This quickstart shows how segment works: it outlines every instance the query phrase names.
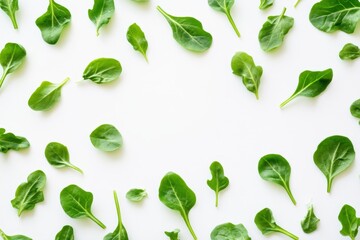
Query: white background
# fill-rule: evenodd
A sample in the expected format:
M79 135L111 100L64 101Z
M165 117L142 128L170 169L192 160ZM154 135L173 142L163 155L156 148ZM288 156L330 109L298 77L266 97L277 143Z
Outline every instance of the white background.
M160 179L169 171L177 172L196 193L197 203L188 216L199 239L209 239L210 232L216 225L227 222L244 223L252 239L288 239L279 235L263 237L253 222L256 213L265 207L271 208L278 224L303 239L347 239L339 234L341 227L336 217L344 203L348 203L360 211L359 165L356 160L352 167L335 179L331 194L326 194L326 179L313 162L312 156L318 144L326 137L337 134L349 137L357 150L360 145L360 127L357 120L350 115L349 107L359 96L359 61L347 62L339 60L338 53L346 42L358 44L359 30L353 35L342 33L326 34L313 27L307 18L314 1L304 1L294 10L292 0L278 0L270 10L264 12L258 9L259 1L237 0L231 12L242 36L237 38L225 16L209 7L206 0L155 0L143 5L127 0L116 0L116 12L110 24L100 30L100 36L96 38L95 27L87 15L87 9L92 8L93 1L58 1L71 11L73 19L56 46L46 44L34 22L46 10L48 1L20 1L20 10L17 14L19 30L14 30L8 17L1 11L0 47L7 42L21 43L27 50L26 62L20 70L9 76L0 92L0 126L15 134L27 137L31 144L31 149L0 155L0 228L10 235L20 233L38 240L50 240L67 223L75 228L75 239L99 239L115 229L117 223L112 191L116 189L119 195L124 224L131 239L167 239L163 231L179 228L181 240L192 239L179 214L165 207L157 198ZM213 36L213 45L205 54L194 54L184 49L174 40L168 23L156 9L157 4L174 16L195 16ZM70 184L76 184L94 194L93 213L108 226L104 231L88 219L71 219L62 210L59 199L59 192ZM24 213L20 218L10 202L18 185L26 180L27 176L39 168L48 175L44 202L36 205L33 211ZM292 166L290 185L298 204L294 206L283 189L261 179L257 171L258 159L269 153L282 154ZM258 33L267 16L280 14L284 6L288 7L286 15L294 17L295 23L281 48L271 53L261 51L257 38ZM325 92L315 99L300 97L281 110L278 105L293 93L297 85L299 74L305 70L318 71L333 68L334 79ZM264 69L259 92L259 100L244 87L240 78L232 74L229 62L236 51L244 51L253 56L255 63ZM106 85L97 85L87 81L81 81L83 71L89 62L100 57L114 57L123 65L123 73L117 82ZM44 80L59 82L67 77L72 79L63 89L61 101L49 112L34 112L26 105L30 95ZM90 132L102 123L114 124L124 136L123 150L112 153L103 153L92 146L89 139ZM58 170L49 165L44 156L45 145L53 140L68 145L72 163L84 169L84 176L70 169ZM214 192L207 187L206 180L210 178L209 166L214 159L221 162L230 181L229 188L221 192L219 209L214 206ZM139 52L134 51L126 39L127 27L135 22L142 28L149 42L148 65ZM309 203L313 203L316 213L321 220L318 230L311 235L303 234L300 224ZM150 196L141 204L133 204L125 198L126 191L133 187L145 188Z

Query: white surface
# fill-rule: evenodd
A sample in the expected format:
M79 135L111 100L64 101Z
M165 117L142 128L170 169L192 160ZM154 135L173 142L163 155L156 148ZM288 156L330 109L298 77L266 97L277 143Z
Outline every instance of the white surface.
M256 213L265 207L270 207L278 224L304 239L347 239L339 234L340 224L336 218L343 204L348 203L360 211L359 165L356 160L351 169L335 179L331 194L326 194L326 179L313 162L312 156L318 144L326 137L336 134L348 136L357 150L360 145L358 122L349 113L349 105L359 97L359 61L345 62L338 59L338 52L346 42L358 43L359 30L354 36L341 33L327 34L315 29L307 19L313 1L302 1L297 8L293 8L294 1L278 0L270 10L263 12L258 9L259 1L237 0L231 12L242 36L237 38L225 16L211 9L205 0L155 1L142 5L126 0L116 0L116 13L109 25L100 30L100 36L96 37L94 24L88 19L87 9L92 8L92 1L58 1L72 12L72 21L56 46L50 46L44 42L34 22L46 9L48 1L21 1L18 15L19 31L12 30L10 19L1 11L0 47L11 41L21 43L27 50L27 61L21 70L9 76L0 92L1 115L0 126L16 134L27 137L32 144L29 150L0 155L0 227L8 234L23 233L37 240L50 240L67 223L75 228L75 240L100 239L116 227L116 216L112 193L113 188L119 193L123 220L131 239L167 239L163 231L179 228L181 239L187 240L191 237L179 214L165 207L158 199L158 188L161 179L168 170L178 173L196 193L197 203L190 213L190 220L200 240L209 239L210 232L217 225L225 222L244 223L252 239L288 239L280 235L262 236L253 221ZM173 38L169 25L156 9L156 4L175 16L195 16L214 37L213 46L205 54L194 54L183 49ZM88 219L70 219L60 207L59 194L62 189L73 183L94 194L93 213L108 226L104 231ZM286 157L292 166L291 187L298 204L294 207L283 189L260 179L257 170L258 159L267 153L278 153ZM35 209L18 217L10 202L18 185L26 180L28 174L38 169L45 171L48 178L44 202L36 205ZM268 15L279 15L284 6L289 7L286 14L295 18L295 25L286 37L284 45L272 54L261 51L257 38L258 32ZM322 70L333 67L334 79L326 91L315 99L298 98L281 111L279 104L292 94L297 84L299 74L304 70ZM258 99L243 86L241 79L231 73L230 61L236 51L244 51L253 56L255 63L264 68ZM80 81L86 65L92 60L100 57L114 57L122 63L123 71L120 80L115 83L102 86ZM28 97L45 80L59 82L69 76L72 80L63 88L61 101L52 111L45 113L32 111L27 105ZM91 144L88 136L94 128L103 123L111 123L119 129L124 139L123 150L109 154L98 151ZM68 146L72 162L84 170L84 176L72 170L55 169L47 163L43 153L46 145L51 141L58 141ZM220 207L214 208L214 192L207 187L206 180L210 178L209 166L214 159L221 162L230 181L230 188L220 193ZM149 43L148 65L139 52L134 51L126 39L127 27L135 21L145 33ZM316 213L321 220L318 231L310 235L303 234L300 226L309 202L313 202ZM125 193L132 187L145 188L150 196L141 204L132 204L125 199Z

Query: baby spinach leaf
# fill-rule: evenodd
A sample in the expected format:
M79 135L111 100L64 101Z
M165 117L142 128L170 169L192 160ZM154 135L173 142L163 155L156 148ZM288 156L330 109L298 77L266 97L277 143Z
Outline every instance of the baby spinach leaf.
M340 232L343 236L348 236L353 240L354 240L358 233L359 224L359 220L356 215L356 211L352 206L345 204L342 208L338 216L338 220L339 220L342 226L342 228Z
M49 110L60 100L62 87L71 79L67 78L64 81L59 84L52 83L47 81L42 82L40 86L36 89L30 97L28 101L28 103L29 107L35 111L45 111Z
M114 0L94 0L94 4L93 9L89 9L88 11L88 15L90 19L96 26L96 31L98 37L99 34L99 29L104 25L108 24L112 17L115 11Z
M176 229L170 232L165 232L165 233L169 238L171 240L179 240L179 237L178 237L180 230L178 229Z
M210 165L210 170L212 175L212 179L207 181L207 184L211 189L215 191L215 198L216 196L215 206L218 207L218 196L220 191L226 188L229 184L229 179L225 176L224 175L224 171L222 166L219 162L215 161Z
M286 100L282 103L281 102L280 107L284 107L284 106L295 98L299 96L311 97L315 97L317 96L325 90L332 80L333 76L333 72L332 69L327 69L323 71L305 71L300 74L299 79L298 85L294 93Z
M172 172L170 172L165 175L161 181L159 189L159 198L162 203L169 208L180 212L180 214L185 222L194 240L197 240L197 237L190 223L188 215L190 211L196 202L196 196L194 192L189 188L185 182L180 176Z
M36 20L36 24L40 30L43 38L46 43L51 44L56 44L58 41L66 25L68 25L71 19L71 14L69 10L65 7L57 3L53 0L49 0L49 5L46 12Z
M104 240L128 240L128 237L127 232L123 224L122 223L120 208L119 202L118 199L117 194L114 190L114 200L115 202L118 219L118 224L116 228L113 233L111 233L107 234L104 238Z
M263 25L259 33L258 37L262 50L268 52L277 48L281 46L284 40L284 38L289 31L293 26L294 25L294 21L293 17L285 16L286 8L284 8L282 13L280 14L282 15L274 16L269 16L267 20Z
M122 137L120 133L113 125L107 124L103 124L96 128L90 135L90 139L94 147L103 151L108 152L114 151L122 147L123 142Z
M233 73L234 74L241 77L245 86L249 91L254 93L257 99L259 98L258 93L258 91L260 83L260 79L262 75L263 71L262 67L260 66L256 66L251 56L244 52L237 52L233 57L231 62L231 66Z
M333 32L337 30L342 31L346 33L353 33L360 18L360 2L357 0L323 0L313 5L310 12L309 19L313 26L322 31L327 32Z
M3 239L4 240L32 240L32 239L23 235L18 235L10 236L6 235L0 228L0 235Z
M16 18L15 13L18 9L19 11L18 0L0 0L0 7L10 18L12 22L14 29L18 29L17 21Z
M306 233L310 233L314 232L317 228L318 222L321 220L317 218L314 212L313 206L311 205L308 209L307 213L305 217L301 222L301 226L304 232Z
M85 217L89 218L102 228L104 229L107 227L103 223L92 214L91 208L93 201L93 195L91 192L87 192L82 189L76 185L69 185L62 190L60 194L60 202L63 209L68 216L72 218L78 218Z
M12 206L18 210L18 216L22 216L21 215L23 211L30 210L34 209L35 205L40 202L44 201L44 195L43 191L45 187L46 183L46 176L44 172L40 170L37 170L29 175L26 182L19 185L17 189L15 194L15 198L11 202Z
M259 9L263 10L268 8L272 6L274 2L274 0L260 0L260 4Z
M115 59L109 58L98 58L100 59L96 59L89 63L85 70L84 69L83 76L84 80L90 80L95 83L100 84L111 82L119 78L120 75L122 71L122 68L120 62Z
M214 10L219 11L225 13L225 14L227 17L237 36L240 37L240 33L232 17L230 12L235 0L208 0L208 2L209 6L213 8Z
M283 187L288 194L290 198L294 205L296 205L296 201L294 198L290 189L289 183L291 171L291 168L288 162L285 158L280 155L276 154L270 154L263 156L260 160L258 164L258 171L262 179L266 180L267 181L275 183Z
M327 180L327 192L329 193L331 190L333 180L336 176L350 167L353 162L355 158L355 153L353 145L351 141L347 137L343 136L330 136L322 141L318 146L313 156L314 161L316 165L321 171L325 176Z
M74 231L72 227L68 225L66 225L59 231L61 232L58 232L55 238L55 240L74 240Z
M4 128L0 128L0 152L5 153L6 153L10 150L14 150L17 151L19 150L28 148L30 145L30 144L26 138L20 136L16 136L12 133L5 133L5 129Z
M51 165L57 168L69 167L81 173L84 173L81 169L70 163L69 158L69 153L67 147L60 143L54 142L50 142L46 147L45 152L45 156L50 165Z
M360 51L359 47L351 43L346 43L348 44L345 44L341 51L339 53L339 57L343 60L353 60L359 57L360 57Z
M13 72L19 68L21 66L25 59L26 53L25 49L19 44L15 43L7 43L0 53L0 63L3 69L3 71L2 75L0 79L0 89L7 75Z
M148 61L146 53L148 47L148 43L146 39L145 35L141 28L135 23L133 23L133 24L129 26L127 33L127 38L128 42L132 45L135 50L140 52L144 57L146 60L147 61Z
M353 116L357 118L360 118L360 99L359 99L355 101L354 101L351 106L350 109L350 111L352 115ZM0 148L1 150L1 146Z
M226 224L217 225L219 226L215 227L211 233L211 240L251 240L246 229L243 224L241 224L235 225L231 223L224 223Z
M143 189L132 189L127 192L126 197L127 199L133 202L138 202L142 201L146 196L147 198L147 192Z
M267 235L273 232L276 232L281 233L295 240L298 240L299 238L276 224L275 220L273 217L272 211L268 208L264 208L264 209L257 213L255 217L255 223L258 228L262 233L263 235Z
M159 6L157 8L159 12L163 15L168 22L172 29L174 39L182 46L186 49L191 51L198 52L203 52L209 49L212 43L212 35L204 30L202 26L201 22L194 18L190 17L176 17L171 15L167 13Z

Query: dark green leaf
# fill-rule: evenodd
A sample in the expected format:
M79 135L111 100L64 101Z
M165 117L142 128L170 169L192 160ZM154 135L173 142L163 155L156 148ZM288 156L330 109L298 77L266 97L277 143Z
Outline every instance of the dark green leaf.
M128 237L127 232L123 224L122 223L120 208L119 202L118 199L117 194L114 190L114 199L116 207L118 219L118 224L116 228L113 233L111 233L107 234L104 238L104 240L128 240Z
M76 185L69 185L62 190L60 194L60 202L63 209L68 216L72 218L80 218L85 217L89 218L102 228L105 230L106 226L92 214L91 208L93 200L93 195L91 192L87 192L82 189Z
M26 138L20 136L16 136L12 133L5 133L5 129L4 128L0 128L0 152L5 153L6 153L10 150L14 150L17 151L19 150L28 148L30 145L30 144Z
M342 31L346 33L353 33L360 18L360 2L357 0L323 0L315 4L314 4L310 12L309 18L314 27L322 31L327 32L333 32L337 30Z
M285 16L286 8L284 8L283 13L282 11L281 15L275 16L269 16L267 20L263 25L259 33L258 37L262 50L268 52L277 48L281 46L284 40L285 35L286 35L293 26L294 24L294 19L291 17Z
M107 124L103 124L96 128L90 135L90 139L94 147L99 149L103 151L109 152L114 151L122 147L123 142L122 137L120 133L113 125Z
M227 223L216 226L214 229L211 233L211 240L251 240L246 229L243 224L241 224L235 225L231 223Z
M39 28L41 32L43 40L50 44L56 44L58 41L66 25L68 25L71 19L71 14L67 8L57 3L53 0L49 0L49 5L46 12L36 20L36 24Z
M99 34L99 29L104 25L108 24L113 15L115 11L114 0L94 0L94 4L93 9L89 9L88 11L88 15L90 19L96 26L96 32L98 36Z
M31 238L21 235L7 236L9 235L6 235L0 228L0 235L3 239L4 240L32 240Z
M305 71L300 74L299 79L298 85L294 93L286 100L282 103L281 103L280 107L283 107L288 103L295 98L299 96L311 97L315 97L317 96L325 90L332 80L333 76L333 72L332 69L327 69L323 71Z
M240 33L231 15L231 9L234 4L234 1L236 0L208 0L208 2L209 6L213 8L214 10L222 12L226 15L229 21L238 37L240 37Z
M360 57L360 51L359 47L351 43L346 43L348 44L345 44L341 51L339 53L339 57L343 60L353 60L359 57Z
M122 71L122 68L120 62L115 59L109 58L101 58L93 60L90 64L89 62L89 64L84 71L83 76L84 80L90 80L95 83L100 84L111 82L118 79Z
M305 217L301 222L301 226L304 232L306 233L310 233L314 232L317 228L318 222L321 220L317 218L314 212L313 206L311 205L308 209L307 213Z
M194 18L190 17L177 17L170 15L163 10L159 5L157 8L160 13L164 16L172 28L173 34L174 39L181 45L186 49L191 51L198 52L203 52L209 49L212 43L212 38L211 34L205 31L202 26L201 22Z
M17 21L16 18L15 13L18 9L19 11L18 0L0 0L0 7L10 18L12 22L14 29L18 29Z
M55 240L74 240L74 231L72 227L68 225L64 226L60 231L61 232L58 232L55 238Z
M26 182L20 184L15 193L15 198L11 202L12 206L18 210L18 216L20 216L23 211L30 210L34 209L35 205L40 202L44 201L44 195L43 191L45 187L46 183L46 176L44 172L40 170L37 170L29 175Z
M46 147L45 152L45 156L48 162L53 166L57 168L69 167L83 174L82 170L70 163L69 158L69 153L67 147L60 143L54 142L50 142Z
M338 220L339 220L342 226L342 228L340 232L343 236L348 236L353 240L354 240L358 233L359 223L358 224L358 219L356 216L356 211L352 206L345 204L342 208L338 216Z
M289 183L291 171L291 168L288 162L285 158L280 155L276 154L269 154L264 156L260 159L260 160L258 164L258 171L261 177L262 178L267 181L275 183L281 186L285 189L294 205L296 205L296 202L294 198L290 189Z
M353 145L351 141L347 137L341 136L332 136L323 140L318 146L313 156L315 164L321 171L325 176L327 180L327 192L330 192L333 180L336 176L351 166L355 158L355 153Z
M219 162L215 161L210 165L210 170L212 175L212 179L207 181L207 185L213 190L215 191L216 200L215 203L216 208L218 205L218 196L220 191L226 188L229 184L229 179L225 176L224 175L224 171L222 166Z
M147 192L143 189L132 189L127 192L126 197L127 199L133 202L138 202L142 201L146 196L147 198Z
M354 101L351 106L350 109L350 111L352 115L353 116L357 118L360 118L360 99L359 99L355 101Z
M178 237L180 230L178 229L176 229L170 232L165 232L166 236L168 236L170 240L179 240L179 235Z
M143 55L146 60L147 61L148 61L146 53L148 47L148 43L147 41L144 33L139 26L135 23L133 23L133 24L129 26L127 33L127 39L136 51L138 51Z
M263 71L262 67L260 66L256 66L251 56L244 52L237 52L233 57L231 62L231 66L233 73L234 74L241 77L245 86L249 91L254 93L257 99L259 98L258 93L258 91L260 83L260 79L262 75Z
M274 0L260 0L260 4L259 9L263 10L268 8L272 6L274 2Z
M198 240L193 230L189 220L188 215L190 211L196 202L196 198L195 193L191 190L180 176L172 172L168 172L163 178L160 185L159 190L159 198L161 202L169 208L174 210L179 211L187 226L194 239L194 240Z

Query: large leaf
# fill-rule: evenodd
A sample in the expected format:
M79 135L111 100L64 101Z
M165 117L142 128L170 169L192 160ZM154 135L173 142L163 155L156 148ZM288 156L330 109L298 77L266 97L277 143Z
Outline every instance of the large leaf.
M32 239L23 235L16 235L10 236L6 235L0 228L0 236L5 240L32 240Z
M15 12L19 10L18 1L19 0L0 0L0 7L10 18L12 22L14 29L18 29L18 26L15 14Z
M90 135L90 140L94 147L103 151L108 152L114 151L122 147L123 142L122 137L120 133L113 125L107 124L103 124L96 128Z
M129 43L133 46L134 50L138 51L143 55L146 60L147 61L148 61L146 53L147 52L148 44L144 33L140 27L135 23L133 23L133 24L129 26L127 33L127 39Z
M359 224L359 220L356 215L356 211L352 206L345 204L342 208L338 216L338 220L339 220L342 226L342 228L340 232L343 236L348 236L353 240L354 240L358 233Z
M83 79L85 80L89 80L97 84L101 84L108 83L114 81L118 79L122 71L122 67L119 61L115 59L111 58L98 58L100 59L96 59L89 63L83 73Z
M53 166L57 168L69 167L81 173L83 173L81 169L70 163L69 157L70 158L68 150L66 146L60 143L55 142L51 142L46 146L45 151L45 156L48 162Z
M241 224L235 225L231 223L224 223L226 224L217 225L219 226L215 227L211 233L211 240L251 240L246 229L243 224Z
M6 153L10 150L14 150L17 151L19 150L28 148L30 145L30 144L26 138L20 136L16 136L12 133L5 133L5 129L4 128L0 128L0 152L5 153Z

